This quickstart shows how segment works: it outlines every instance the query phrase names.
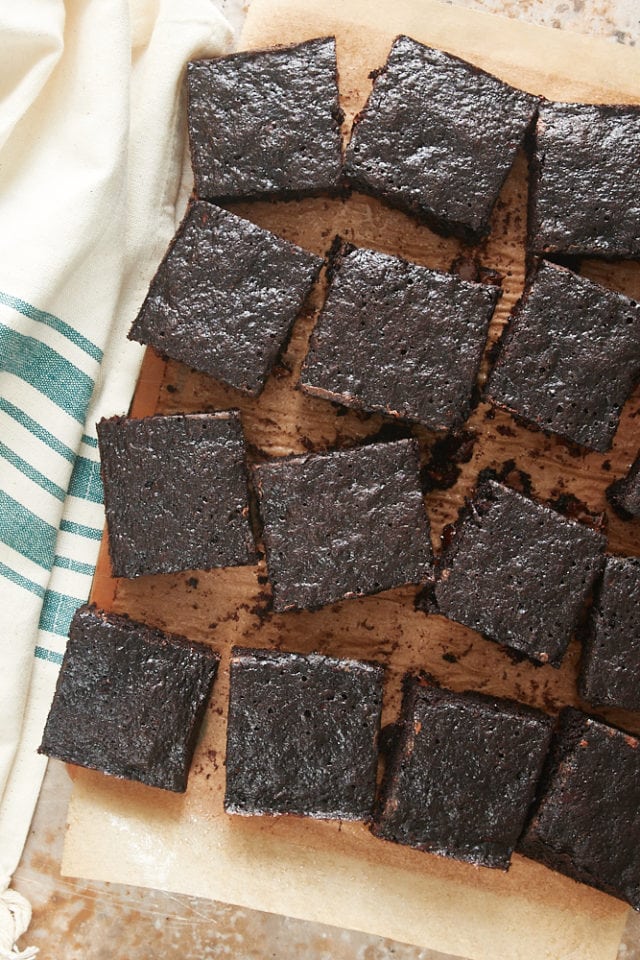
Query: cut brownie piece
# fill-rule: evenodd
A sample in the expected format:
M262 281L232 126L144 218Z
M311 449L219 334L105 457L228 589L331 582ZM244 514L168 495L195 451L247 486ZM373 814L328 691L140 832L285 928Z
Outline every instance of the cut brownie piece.
M70 636L39 752L67 762L98 770L111 775L178 792L186 790L188 773L199 728L216 674L219 658L208 646L134 622L126 617L107 613L90 606L83 606L75 614L70 627Z
M239 418L235 410L209 414L157 416L140 419L113 418L101 421L97 427L113 575L130 578L145 574L250 564L255 561L255 546L250 524L244 442Z
M535 137L535 147L531 175L529 230L529 243L534 252L584 256L601 256L609 258L634 258L640 256L640 233L638 229L638 210L640 206L640 107L623 105L612 106L542 102Z
M580 681L580 694L592 704L613 706L640 711L640 559L625 557L607 557L604 575L592 612L589 631L585 643Z
M306 655L265 650L234 648L231 661L227 740L225 811L243 815L295 814L324 819L360 820L370 817L375 794L378 734L382 700L383 668L378 664L349 660L339 660L315 654Z
M541 429L601 452L608 450L618 425L621 408L640 375L640 304L588 280L562 267L542 262L513 313L501 343L497 361L489 379L487 393L491 400Z
M345 244L336 250L331 267L332 285L311 339L310 351L302 371L301 382L306 392L351 406L419 422L432 431L447 431L462 423L469 414L472 394L488 332L489 321L501 290L494 286L467 282L455 276L430 270L399 258Z
M340 183L342 163L340 126L342 118L338 97L335 38L328 37L308 41L292 47L238 53L215 59L189 62L187 75L189 139L197 194L205 198L223 200L246 198L294 196L336 190Z
M315 608L349 597L360 596L427 579L432 567L429 526L420 485L417 444L409 439L390 443L378 443L347 450L270 461L255 469L264 533L268 571L276 610Z
M614 482L607 488L606 495L614 509L623 519L640 518L640 454L634 462L626 476Z
M129 338L153 346L160 354L181 361L251 396L260 393L323 262L320 258L229 212L204 202L196 202L191 205L152 282L147 296L129 334Z
M513 88L493 76L457 58L425 46L403 35L395 39L385 67L377 74L368 103L356 119L346 156L345 171L350 182L357 188L374 195L420 218L439 230L473 242L488 233L490 215L499 192L537 111L538 99Z
M563 712L542 779L538 800L531 819L518 847L519 852L580 882L588 884L628 902L636 909L640 909L640 819L637 814L640 803L640 742L634 736L609 726L569 707Z
M567 520L548 507L539 504L492 480L480 484L469 506L462 511L452 537L441 558L439 575L435 587L435 599L440 613L540 662L558 664L564 654L580 616L590 589L602 566L606 540L602 534L582 524Z
M429 852L489 867L508 868L511 855L525 823L551 735L552 720L543 713L514 702L471 693L458 694L433 686L425 677L407 677L398 732L387 765L373 827L375 835Z

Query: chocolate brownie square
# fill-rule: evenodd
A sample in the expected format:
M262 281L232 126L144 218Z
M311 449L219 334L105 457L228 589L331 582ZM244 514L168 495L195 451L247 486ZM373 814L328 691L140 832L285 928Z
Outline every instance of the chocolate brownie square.
M126 617L107 613L92 606L83 606L75 614L71 624L69 639L39 752L67 762L98 770L114 776L177 792L186 790L189 769L199 729L216 674L219 657L208 646L134 622Z
M595 705L605 705L640 711L640 558L612 556L607 558L604 573L592 610L588 634L585 640L580 681L580 692L585 699Z
M255 468L268 570L275 611L317 608L346 598L365 595L425 580L433 569L429 528L420 482L417 444L409 439L388 443L374 443L352 449L273 460Z
M250 523L244 441L239 417L234 410L210 414L156 416L140 419L113 418L101 421L97 427L113 575L132 578L140 575L250 564L255 561L255 546Z
M338 97L335 37L313 39L291 47L239 53L216 59L189 62L187 74L189 139L197 194L205 198L223 200L242 198L297 196L324 191L335 191L339 186L342 166L340 125L342 118Z
M562 267L542 261L514 311L501 341L498 357L488 382L487 395L493 402L541 429L601 452L608 450L618 425L622 406L640 376L640 304L619 293L609 290Z
M552 720L545 714L509 700L496 699L475 693L460 694L439 688L420 675L406 678L400 722L388 761L372 830L377 836L425 851L484 866L508 869L512 853L524 825L551 736Z
M640 517L640 454L633 463L626 476L612 483L607 489L606 494L609 501L618 515L627 520Z
M440 558L438 575L434 591L438 612L483 634L488 638L522 653L532 660L557 665L564 655L593 583L601 570L606 540L601 533L582 524L565 519L553 510L489 479L480 484L470 504L461 512L450 541Z
M374 251L343 245L335 251L330 270L332 277L331 287L312 336L310 350L300 377L305 392L351 406L418 422L435 431L447 431L461 424L470 413L471 397L487 335L490 319L500 292L498 287L470 282Z
M320 258L227 211L201 201L192 203L152 282L147 296L129 334L129 338L154 347L160 354L185 363L249 395L258 395L277 359L306 297L322 265Z
M640 233L638 229L638 210L640 206L640 107L625 105L607 106L585 104L542 102L535 133L535 146L531 174L529 232L529 245L537 253L616 258L635 258L640 256Z
M634 736L607 725L572 708L562 712L559 725L543 775L532 817L518 846L518 852L576 880L595 887L630 903L636 910L640 909L640 819L637 814L640 803L640 741Z
M361 820L370 817L375 794L378 734L382 700L383 667L377 664L352 660L339 660L315 654L282 653L277 651L234 648L231 661L227 741L225 811L242 815L293 814L323 819Z
M538 99L509 86L493 76L453 56L425 46L408 37L400 36L394 42L385 66L377 73L368 103L356 119L346 155L345 172L353 186L397 206L446 234L452 233L472 243L488 233L490 215L501 188L537 111Z

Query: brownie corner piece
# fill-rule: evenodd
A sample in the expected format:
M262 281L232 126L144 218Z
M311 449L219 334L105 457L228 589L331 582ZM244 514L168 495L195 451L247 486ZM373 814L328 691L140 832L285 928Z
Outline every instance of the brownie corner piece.
M559 664L577 625L590 590L603 565L606 541L602 533L580 523L566 519L547 506L534 501L493 480L481 482L468 506L462 510L452 537L443 554L434 591L438 610L441 614L465 625L495 641L541 663Z
M538 99L447 53L423 45L402 35L395 39L385 65L376 75L370 97L355 122L346 155L345 172L350 184L410 213L441 232L455 234L472 243L488 233L490 216L499 192L535 116Z
M542 777L535 806L517 849L522 854L578 881L595 887L640 909L640 820L637 813L640 796L640 743L636 737L571 708L566 708L562 713Z
M638 681L640 674L640 557L608 556L591 612L587 633L583 643L583 652L579 685L581 696L593 706L610 706L640 712L640 685Z
M548 434L554 434L600 452L606 452L610 447L619 422L622 407L640 376L640 304L558 265L542 261L527 282L523 296L515 308L501 340L497 359L489 378L486 393L491 401Z
M471 693L460 694L437 687L420 675L406 678L399 728L388 758L372 830L379 837L429 852L489 867L507 869L533 797L551 735L552 719L541 712L514 702Z
M377 764L377 746L382 699L383 668L380 664L351 660L340 660L316 654L303 654L234 647L231 660L227 738L225 811L245 815L270 815L293 814L321 819L368 820L374 801Z
M607 499L617 514L624 520L640 518L640 453L625 476L609 485L606 491Z
M599 105L574 103L542 102L537 120L531 176L529 230L529 247L534 253L609 258L637 258L640 254L640 235L637 228L637 211L640 204L640 173L637 160L640 149L640 105Z
M308 353L301 374L301 389L310 394L371 412L381 412L399 419L419 422L429 430L447 432L462 424L468 417L490 320L500 292L499 287L465 281L457 276L433 270L375 251L343 244L335 251L330 264L331 287L313 332Z
M89 606L82 606L75 614L71 624L69 639L39 752L66 762L98 770L110 775L177 792L184 792L198 732L217 670L219 658L210 647Z
M335 37L323 37L287 47L237 53L218 58L192 61L188 66L187 78L189 139L197 194L204 199L219 200L295 197L339 190L342 175L341 110L339 105Z
M256 556L250 520L244 440L239 417L235 410L208 414L156 415L140 419L114 418L103 420L97 425L111 561L114 575L130 578L148 574L251 564Z
M180 361L247 395L254 396L261 392L323 263L321 258L228 211L204 201L193 201L154 277L128 337L151 346L161 355Z
M268 461L254 469L262 522L268 572L276 610L313 609L351 597L366 595L425 580L433 568L428 518L420 485L418 450L414 440L401 440L389 443L373 443L349 449Z

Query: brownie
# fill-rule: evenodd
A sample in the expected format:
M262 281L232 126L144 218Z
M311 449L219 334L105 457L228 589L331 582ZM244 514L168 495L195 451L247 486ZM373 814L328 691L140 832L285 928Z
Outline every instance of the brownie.
M640 376L640 304L559 266L541 262L514 311L501 341L497 360L488 380L487 395L493 402L540 429L601 452L608 450L618 425L622 406Z
M425 580L433 569L429 525L420 486L417 444L410 439L387 443L375 443L351 449L273 460L255 469L268 571L273 590L273 604L276 611L317 608L349 597L359 596Z
M67 762L98 770L114 776L177 792L186 791L188 773L198 732L216 674L219 658L210 647L89 606L83 606L75 614L71 623L69 639L39 752Z
M585 104L542 102L535 133L535 147L531 171L529 245L537 253L618 258L635 258L640 256L640 233L638 229L638 210L640 206L640 107L625 105L607 106Z
M343 244L335 253L331 266L332 281L329 293L312 336L309 354L302 371L301 382L305 392L369 411L377 411L417 422L434 431L447 431L463 423L470 411L472 390L475 384L491 316L500 292L499 287L467 282L453 275L435 271L374 251Z
M234 410L209 414L157 416L140 419L113 418L101 421L97 427L113 575L132 578L145 574L252 564L255 560L255 547L250 523L244 442L239 417Z
M438 688L423 677L407 677L398 730L389 755L372 830L377 836L425 851L484 866L507 869L514 848L524 826L551 735L552 720L543 713L514 702L471 693L461 694Z
M342 168L340 123L342 118L338 97L335 37L324 37L288 47L239 53L220 58L194 61L188 64L187 79L189 136L196 191L200 197L225 201L238 198L281 197L336 191L340 184Z
M611 706L640 711L640 558L609 556L606 561L604 573L591 614L589 629L585 640L580 680L580 693L590 704Z
M346 156L345 171L350 182L356 187L410 213L441 232L454 234L472 243L488 233L490 215L501 188L537 111L538 99L513 88L493 76L453 56L425 46L408 37L401 36L395 39L385 66L378 73L365 108L356 118Z
M626 476L614 482L607 488L606 495L617 514L626 520L640 517L640 455L638 455L628 472Z
M286 653L277 651L234 648L231 660L227 747L225 809L228 813L251 815L295 814L324 819L360 820L370 817L376 791L377 745L382 699L383 666L352 660L339 660L315 654Z
M568 707L563 713L542 778L539 797L532 816L518 847L519 852L559 872L628 902L636 909L640 909L640 819L637 814L640 803L640 742L635 737Z
M582 524L565 519L553 510L491 480L480 483L471 502L461 513L450 540L439 561L439 571L434 592L438 612L483 634L488 638L515 650L538 662L558 664L563 656L583 610L592 585L601 570L606 539L601 533Z
M152 282L147 296L129 334L129 338L152 346L162 355L185 363L249 395L258 395L276 361L322 264L320 258L233 214L205 202L192 203Z

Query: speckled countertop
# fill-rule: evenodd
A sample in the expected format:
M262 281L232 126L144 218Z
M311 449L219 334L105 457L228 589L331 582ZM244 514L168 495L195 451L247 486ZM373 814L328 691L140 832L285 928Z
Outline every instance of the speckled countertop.
M52 763L49 767L23 859L14 879L14 886L32 902L34 909L32 926L22 942L40 947L42 960L142 960L184 960L231 957L241 960L406 960L448 960L441 954L357 933L187 897L119 885L60 878L59 869L71 783L63 764ZM640 37L640 5L637 0L445 0L453 5L512 17L550 27L603 36L620 43L635 45ZM640 914L630 914L618 960L640 960ZM246 6L241 0L217 0L236 31L241 26Z

